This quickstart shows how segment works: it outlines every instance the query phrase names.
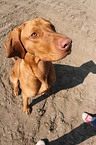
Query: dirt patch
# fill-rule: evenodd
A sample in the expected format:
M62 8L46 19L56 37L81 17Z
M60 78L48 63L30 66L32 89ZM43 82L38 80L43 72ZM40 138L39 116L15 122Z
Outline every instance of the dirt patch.
M77 144L84 145L88 144L92 145L96 145L96 128L90 126L84 123L82 119L82 114L84 111L96 114L96 50L96 1L86 0L68 0L70 1L62 0L26 0L11 0L9 1L5 0L1 0L0 3L0 57L1 67L0 84L1 82L0 89L1 94L0 97L0 107L1 122L0 126L1 140L1 145L35 145L38 140L42 138L46 138L50 140L50 145L73 145ZM11 59L7 59L5 56L6 51L3 45L3 42L6 41L7 37L14 27L19 26L26 21L37 17L42 17L50 21L55 25L57 32L69 36L73 41L73 49L71 55L59 61L53 63L56 71L57 80L51 90L53 94L49 97L41 96L33 101L32 113L28 116L23 113L22 100L22 95L16 97L13 92L13 87L10 83L9 78L14 63ZM30 98L30 103L32 100Z

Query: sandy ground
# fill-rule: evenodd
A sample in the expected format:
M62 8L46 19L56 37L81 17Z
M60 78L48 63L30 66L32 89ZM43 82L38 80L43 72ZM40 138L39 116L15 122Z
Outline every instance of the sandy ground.
M0 87L0 120L1 122L0 127L1 141L0 145L35 145L38 140L42 138L46 138L50 141L50 145L78 145L76 144L85 145L96 145L96 128L90 126L83 122L82 118L82 114L84 111L96 114L96 1L94 0L31 0L0 0L0 60L1 64ZM30 99L33 105L31 115L27 116L23 111L22 100L22 95L15 96L13 92L13 87L9 81L9 77L14 63L11 59L7 59L5 56L6 51L3 44L14 27L19 26L26 21L37 17L42 17L52 22L55 26L57 31L62 34L69 36L73 41L73 47L71 55L70 55L63 59L54 63L55 71L56 69L57 80L55 84L51 89L52 93L51 97L47 97L42 96L34 100Z

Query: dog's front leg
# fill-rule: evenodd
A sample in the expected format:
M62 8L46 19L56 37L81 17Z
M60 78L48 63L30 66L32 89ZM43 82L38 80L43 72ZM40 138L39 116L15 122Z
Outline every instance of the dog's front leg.
M30 108L28 104L28 97L27 97L23 94L22 93L23 99L23 112L27 112L26 113L28 116L31 112Z
M10 76L10 80L14 87L14 93L15 95L19 95L20 91L19 86L18 88L19 82L19 80L16 76L13 70L12 71L12 72Z

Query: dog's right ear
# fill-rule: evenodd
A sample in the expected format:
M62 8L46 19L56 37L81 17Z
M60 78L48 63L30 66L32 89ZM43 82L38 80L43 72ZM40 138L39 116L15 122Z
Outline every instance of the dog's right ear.
M14 28L14 29L10 34L7 40L6 44L4 44L4 45L6 49L6 57L8 57L8 58L17 56L21 58L24 58L26 51L22 43L20 38L21 36L21 28Z

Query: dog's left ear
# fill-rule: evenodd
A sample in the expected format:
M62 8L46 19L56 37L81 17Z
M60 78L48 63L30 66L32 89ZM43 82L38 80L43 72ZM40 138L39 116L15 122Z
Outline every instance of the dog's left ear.
M26 51L22 43L20 38L21 36L21 28L14 28L14 29L10 34L5 45L4 43L5 48L6 46L6 57L8 58L17 56L21 58L24 58Z

